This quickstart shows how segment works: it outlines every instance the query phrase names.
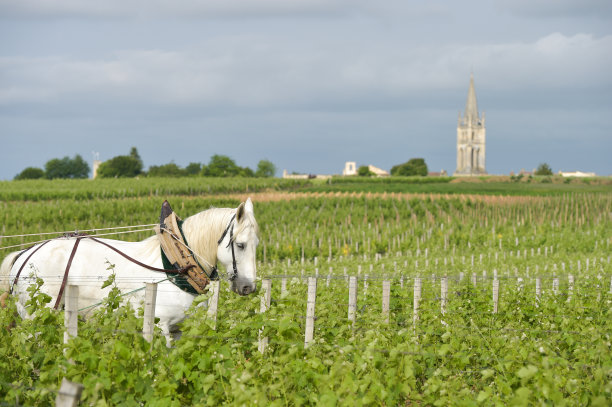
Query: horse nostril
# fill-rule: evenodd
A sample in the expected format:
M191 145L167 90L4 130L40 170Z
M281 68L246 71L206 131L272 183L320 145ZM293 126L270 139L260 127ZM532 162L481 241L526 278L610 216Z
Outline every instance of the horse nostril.
M242 289L242 295L247 295L251 293L253 291L251 286L249 285L244 285Z

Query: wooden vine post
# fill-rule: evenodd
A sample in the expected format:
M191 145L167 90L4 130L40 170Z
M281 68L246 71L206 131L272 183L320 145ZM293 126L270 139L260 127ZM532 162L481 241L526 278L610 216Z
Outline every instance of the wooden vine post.
M212 294L208 301L207 317L213 321L213 326L216 330L216 322L218 309L219 291L219 280L210 281L209 290Z
M64 343L66 344L72 338L76 337L78 334L78 303L79 287L75 285L69 285L66 287L65 302L65 319L64 323L66 329L64 333Z
M79 403L84 386L82 384L69 381L64 377L62 380L61 386L56 397L55 404L56 407L76 407Z
M386 280L384 280L382 286L382 310L383 318L384 322L388 324L390 319L389 302L390 304L390 281Z
M414 283L413 304L413 323L415 331L416 329L416 325L418 321L419 317L418 316L419 304L421 296L421 278L419 277L415 277Z
M271 279L264 279L262 282L262 289L263 293L261 297L260 308L260 313L264 313L270 308L271 298ZM263 327L259 330L259 342L258 349L260 353L264 353L268 343L268 337L262 337Z
M151 342L153 338L154 329L155 323L155 313L157 290L157 283L146 283L145 292L144 316L143 327L143 336L146 341Z
M492 286L493 292L492 291L493 300L493 313L496 314L498 313L499 292L499 280L494 278L493 283L493 288Z
M357 277L352 275L349 279L349 295L348 316L348 320L352 322L354 327L356 320L357 294Z
M446 276L445 276L441 278L441 314L445 316L446 310L447 297L448 289L448 281Z
M287 294L287 278L288 277L284 276L283 277L281 280L281 298L284 298Z
M316 299L317 281L316 277L309 277L308 280L307 308L306 322L305 333L305 349L309 346L313 339L314 330L315 310Z

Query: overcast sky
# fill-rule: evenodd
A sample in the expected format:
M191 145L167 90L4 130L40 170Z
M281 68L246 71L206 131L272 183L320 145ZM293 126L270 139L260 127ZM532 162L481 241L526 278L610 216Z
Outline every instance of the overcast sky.
M608 0L401 1L384 0L0 0L0 179L11 179L27 166L43 167L48 159L81 154L89 163L95 150L103 161L137 147L146 167L173 162L183 167L190 162L207 163L213 154L229 155L240 165L255 168L259 160L268 159L277 165L278 172L341 173L346 160L388 169L413 157L424 157L431 171L455 171L457 115L465 108L470 72L474 74L479 111L486 113L488 173L499 174L533 168L545 161L556 171L593 171L601 175L612 175L612 2Z

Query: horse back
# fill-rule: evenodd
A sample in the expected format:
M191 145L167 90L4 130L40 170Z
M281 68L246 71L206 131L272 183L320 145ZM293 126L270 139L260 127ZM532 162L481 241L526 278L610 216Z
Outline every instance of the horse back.
M9 276L12 268L14 264L23 252L24 251L17 251L9 254L4 258L0 266L0 291L9 291L11 282Z

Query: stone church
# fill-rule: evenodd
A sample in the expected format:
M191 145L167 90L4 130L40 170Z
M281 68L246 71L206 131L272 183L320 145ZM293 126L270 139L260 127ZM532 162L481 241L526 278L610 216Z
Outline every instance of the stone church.
M457 129L457 167L454 176L474 176L487 174L485 164L485 143L486 139L485 118L484 111L479 118L473 75L471 73L467 100L463 117L459 114Z

